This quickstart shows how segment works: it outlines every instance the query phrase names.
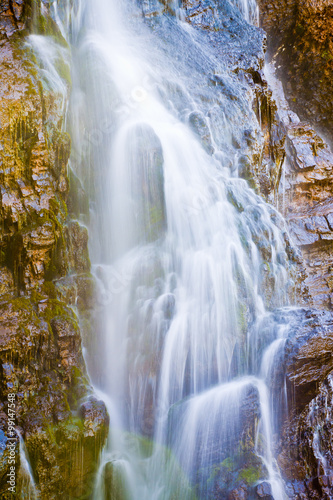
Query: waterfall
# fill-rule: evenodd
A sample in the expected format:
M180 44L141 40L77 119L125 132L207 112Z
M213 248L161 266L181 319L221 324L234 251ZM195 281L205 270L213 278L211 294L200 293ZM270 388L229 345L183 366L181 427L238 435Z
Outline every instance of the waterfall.
M21 435L18 435L19 439L20 468L19 479L19 484L20 496L22 500L37 500L40 496L37 490L30 465L24 441Z
M275 366L283 350L284 334L268 309L287 305L289 283L285 245L281 231L283 219L237 176L240 154L234 139L248 126L259 138L259 126L244 88L245 83L240 81L184 21L182 16L164 17L150 26L142 17L142 12L134 1L82 0L72 21L73 54L72 91L70 115L73 144L72 166L90 196L90 254L99 291L98 353L88 353L87 362L94 383L107 403L111 419L111 428L107 446L102 456L94 492L94 499L148 500L225 498L233 483L241 480L251 488L268 483L274 500L283 500L285 496L274 454L275 424L271 414L277 411L271 389ZM256 22L257 10L255 2L231 1L249 21ZM215 87L221 81L234 97L228 100Z
M239 10L243 16L248 22L253 24L255 25L259 25L259 8L257 4L256 0L231 0L231 1Z

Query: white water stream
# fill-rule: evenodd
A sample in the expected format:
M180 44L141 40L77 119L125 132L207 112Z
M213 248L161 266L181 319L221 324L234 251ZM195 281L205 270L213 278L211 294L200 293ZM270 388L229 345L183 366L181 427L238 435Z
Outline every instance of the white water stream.
M20 496L21 500L38 500L40 497L37 489L35 483L33 475L29 461L27 451L22 437L18 434L19 442L20 464L20 473L19 477L20 489Z

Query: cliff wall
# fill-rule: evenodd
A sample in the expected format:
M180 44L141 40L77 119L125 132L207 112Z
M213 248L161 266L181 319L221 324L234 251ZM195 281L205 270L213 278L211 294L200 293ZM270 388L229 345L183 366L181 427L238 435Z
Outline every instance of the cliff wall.
M70 153L70 138L64 130L65 106L70 87L69 70L59 55L58 68L63 84L62 92L51 87L41 75L41 66L28 36L30 32L48 34L51 49L70 52L56 25L46 12L42 15L37 3L18 1L1 1L0 8L0 225L0 438L3 450L0 457L0 498L13 498L8 491L9 451L6 445L10 394L15 394L15 423L25 443L35 482L37 496L43 499L74 498L87 498L92 487L100 451L107 437L108 417L104 404L96 399L88 380L82 353L82 343L77 313L79 309L87 311L92 307L93 283L90 273L87 230L76 221L67 206L70 184L68 176L68 164ZM24 498L26 493L24 477L20 477L19 445L16 441L16 486L17 498Z

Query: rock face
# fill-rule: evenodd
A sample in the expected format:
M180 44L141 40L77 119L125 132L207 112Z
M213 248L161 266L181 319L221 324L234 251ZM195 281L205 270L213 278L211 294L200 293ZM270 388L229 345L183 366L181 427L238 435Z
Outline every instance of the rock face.
M268 197L261 184L261 191L282 213L287 221L291 238L301 251L304 268L302 272L305 287L311 296L311 302L318 308L332 308L331 301L332 288L331 284L332 274L332 227L330 223L332 209L332 177L333 155L329 146L308 122L302 122L297 114L292 111L285 97L281 83L276 78L273 64L266 67L266 73L269 84L268 89L258 87L258 113L264 126L267 160L277 172L275 185L268 192Z
M21 0L1 0L0 5L0 34L11 36L17 29L21 29L24 27L24 23L29 14L31 10L31 5L29 1Z
M324 381L333 368L332 344L333 340L333 317L331 312L323 311L318 311L311 309L299 309L290 312L284 311L285 321L289 321L289 333L285 348L285 373L290 389L290 396L293 400L293 407L302 411L308 403L316 397L318 388L318 381Z
M333 207L332 200L332 180L333 154L321 138L308 125L300 123L289 128L287 135L287 144L288 160L285 166L285 184L284 188L286 217L288 221L292 237L297 245L301 248L308 274L307 284L310 290L314 304L318 307L332 309L332 265L333 261L332 242L333 235L332 216ZM305 162L308 166L304 167Z
M284 96L281 85L274 77L271 66L266 72L276 103L267 100L274 127L269 125L270 144L276 149L276 144L284 149L284 154L275 202L286 217L292 241L300 248L305 266L303 276L309 295L307 304L326 310L304 309L283 312L284 319L289 325L289 332L285 347L285 363L282 370L285 375L288 398L288 411L282 417L282 432L278 448L278 462L286 483L288 498L299 499L330 499L332 490L331 469L331 448L333 437L330 426L331 410L332 342L333 337L331 309L332 249L332 227L330 223L333 205L331 196L333 155L329 147L308 122L302 121L291 109ZM295 296L295 304L300 300Z
M332 312L307 308L286 308L273 311L272 318L276 325L286 328L285 335L284 353L275 360L272 387L275 401L279 401L276 412L279 421L278 426L281 430L276 449L277 461L284 479L288 498L300 500L313 499L331 499L332 444L333 440L331 421L332 403L332 384L333 362L332 350L333 336L333 317ZM260 499L265 487L256 492Z
M279 75L284 82L287 95L294 110L300 115L303 120L308 120L328 136L332 142L333 137L331 125L333 116L333 106L331 96L331 84L333 73L333 43L332 39L333 15L333 0L285 0L277 2L269 0L260 0L261 24L268 34L268 46L270 55L275 57L280 67Z
M15 394L15 425L24 439L38 495L43 499L86 497L91 490L100 451L106 439L108 428L108 416L103 402L95 400L87 377L83 358L78 320L71 307L76 302L80 310L90 311L92 291L86 229L77 222L69 220L67 206L69 186L67 167L70 151L70 138L63 130L63 101L66 96L57 90L49 90L41 81L37 62L31 48L24 44L21 29L32 26L32 7L29 2L5 0L0 3L0 70L1 78L0 101L0 224L0 412L1 434L8 428L8 394ZM42 32L50 28L50 34L62 39L48 15L42 17L37 5L33 4L37 31ZM4 446L0 451L0 496L5 498L7 489L8 455ZM23 482L17 484L17 496L23 498L27 493ZM16 441L17 471L20 463L18 440ZM63 79L63 88L69 90L68 82Z
M331 353L332 331L332 315L321 312L317 314L312 311L302 311L301 313L306 320L295 335L287 341L286 363L287 377L290 384L289 393L291 397L289 416L284 425L279 450L278 461L287 482L287 488L290 498L305 499L310 498L331 500L332 484L332 448L333 436L331 423L332 419L332 370L333 366ZM296 397L293 402L292 396Z

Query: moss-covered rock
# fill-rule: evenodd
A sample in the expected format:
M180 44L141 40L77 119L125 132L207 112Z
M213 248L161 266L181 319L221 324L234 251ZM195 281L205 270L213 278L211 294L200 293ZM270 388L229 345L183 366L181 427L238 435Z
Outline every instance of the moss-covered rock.
M245 453L235 453L235 455L228 457L215 467L208 481L208 488L210 492L210 498L214 499L223 498L233 499L244 498L250 498L254 488L258 483L268 477L268 472L261 459L253 452L249 451Z
M104 403L92 398L85 400L92 391L86 376L81 347L81 340L76 318L71 310L60 301L40 298L37 303L30 298L4 298L0 305L0 320L3 327L0 344L2 382L0 388L2 401L6 401L7 395L14 392L17 396L16 413L17 424L22 430L36 483L41 492L41 498L59 498L59 494L63 494L69 498L84 498L92 488L93 476L96 471L99 454L106 440L108 425L108 418ZM1 402L1 408L6 415L6 404Z
M59 58L56 69L63 84L61 93L40 76L39 57L34 51L34 46L24 37L30 32L48 36L54 50L66 51L68 47L57 26L47 13L41 14L39 2L33 0L24 2L0 2L0 67L2 86L0 101L0 188L1 194L0 223L2 229L0 239L0 411L1 429L6 429L8 412L6 400L9 393L14 393L16 400L16 427L24 439L37 492L41 499L76 498L88 498L91 492L100 452L105 442L108 428L108 418L105 405L93 397L87 376L83 358L79 322L71 307L77 302L80 309L92 301L90 268L86 229L69 220L67 206L69 183L67 169L71 146L70 136L64 131L64 101L70 82L68 65ZM5 494L8 463L3 446L7 436L0 434L0 484L1 498ZM24 497L24 470L20 470L19 447L17 443L18 496ZM72 281L65 284L69 272L77 277Z
M79 499L90 498L94 483L94 479L98 464L99 455L106 438L108 429L108 416L103 403L93 398L82 404L80 415L74 417L70 414L66 419L54 425L42 428L35 426L28 430L25 437L26 446L36 481L41 491L41 498L59 499L59 495L63 495L67 498L75 498Z

